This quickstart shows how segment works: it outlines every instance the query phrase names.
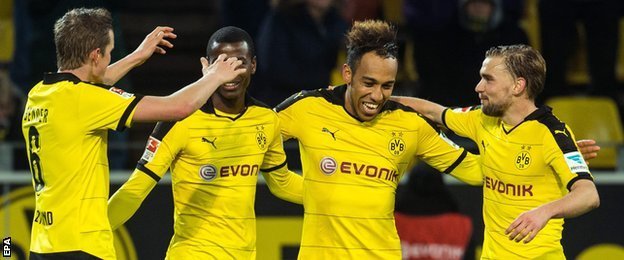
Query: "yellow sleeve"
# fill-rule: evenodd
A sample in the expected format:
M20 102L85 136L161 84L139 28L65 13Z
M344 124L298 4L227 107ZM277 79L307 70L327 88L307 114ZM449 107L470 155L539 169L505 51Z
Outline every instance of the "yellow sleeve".
M169 168L171 163L186 144L186 133L180 123L166 123L160 122L155 127L147 142L144 153L128 181L121 186L109 200L108 205L108 216L112 228L115 229L124 224L138 209L143 201Z
M477 138L478 123L482 114L480 106L475 107L471 107L451 109L449 108L445 109L442 115L442 121L444 125L452 131L461 136L474 140Z
M303 95L303 92L298 92L289 98L277 107L274 109L278 112L278 116L280 120L281 129L281 133L284 140L288 140L292 138L296 138L299 136L298 131L300 127L298 127L297 119L300 118L298 110L299 110L300 104L297 104L299 97Z
M138 97L132 94L110 86L101 87L88 84L83 84L79 86L81 89L77 114L85 129L92 130L98 130L107 129L120 131L130 126L131 118L136 106L142 97Z
M562 126L565 127L564 134L545 135L545 139L543 142L546 148L545 157L547 162L555 172L563 185L569 190L574 182L580 179L586 179L593 180L593 176L592 176L588 166L585 161L576 144L575 138L570 128L562 123Z
M270 146L265 155L261 170L264 178L271 192L280 199L295 203L302 204L303 182L303 178L299 175L289 170L287 166L285 151L284 153L282 138L280 132L280 121L276 114L275 121L274 135Z
M282 168L269 172L262 171L262 174L272 194L279 198L290 202L299 204L303 204L303 177L296 173L291 171L286 167L282 167Z
M143 201L158 182L138 169L135 169L130 178L109 200L108 205L108 215L112 230L114 230L125 223L138 209Z
M451 140L446 137L443 133L431 126L424 123L418 139L418 148L416 155L428 164L439 171L453 176L461 181L471 185L481 185L483 178L479 156L470 153L457 145Z

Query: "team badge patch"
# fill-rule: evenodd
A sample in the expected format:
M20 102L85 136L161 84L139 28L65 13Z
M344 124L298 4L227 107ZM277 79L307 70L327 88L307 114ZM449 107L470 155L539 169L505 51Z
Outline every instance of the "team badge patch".
M143 160L149 162L152 160L161 142L161 141L151 136L150 136L147 142L147 144L144 153L141 158Z
M401 132L392 132L392 137L390 141L389 140L388 148L390 153L395 156L400 156L406 149L406 144L404 140L402 139L403 133Z
M326 175L331 175L335 172L337 165L336 160L331 157L323 157L320 162L320 168L322 172Z
M531 155L529 151L531 150L531 146L525 146L523 145L520 152L516 155L515 160L514 162L517 169L522 170L527 169L530 165L532 161Z
M587 165L582 155L577 151L573 152L571 152L564 154L565 161L572 172L577 173L585 172L589 172L588 166Z
M266 149L267 145L267 137L263 130L264 130L264 126L260 125L261 126L256 126L256 130L257 130L255 138L256 138L256 142L259 148L262 150Z
M114 87L112 87L108 90L119 95L125 98L130 98L134 96L134 94L126 92L124 90Z
M200 167L199 172L199 176L203 179L207 181L211 181L216 178L217 174L217 169L214 165L208 164L210 165L204 165Z

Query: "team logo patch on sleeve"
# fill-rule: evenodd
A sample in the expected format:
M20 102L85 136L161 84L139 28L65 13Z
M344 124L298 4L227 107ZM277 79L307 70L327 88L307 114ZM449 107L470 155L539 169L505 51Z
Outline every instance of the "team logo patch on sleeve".
M460 113L471 111L473 107L458 107L460 108L456 108L452 109L452 111Z
M589 170L587 165L584 159L581 154L577 151L573 152L571 152L564 154L565 161L572 172L577 173L585 172L589 172Z
M148 162L150 162L153 158L161 142L161 141L151 136L150 136L147 142L147 144L144 153L141 158L142 159Z
M112 87L108 90L119 95L125 98L130 98L134 96L134 94L126 92L124 90L114 87Z

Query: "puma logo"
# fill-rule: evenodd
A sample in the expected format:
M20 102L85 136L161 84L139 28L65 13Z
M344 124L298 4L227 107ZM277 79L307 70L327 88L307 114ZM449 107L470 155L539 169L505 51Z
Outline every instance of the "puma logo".
M333 132L332 132L327 128L324 127L322 130L322 132L330 134L334 140L336 140L335 135L335 133L339 131L340 130L337 130Z
M565 132L565 128L564 130L554 130L554 134L565 134L563 135L567 136L569 135Z
M217 140L216 136L213 140L208 140L207 138L203 137L202 138L202 142L210 143L214 148L214 149L218 149L217 148L215 144L216 138Z

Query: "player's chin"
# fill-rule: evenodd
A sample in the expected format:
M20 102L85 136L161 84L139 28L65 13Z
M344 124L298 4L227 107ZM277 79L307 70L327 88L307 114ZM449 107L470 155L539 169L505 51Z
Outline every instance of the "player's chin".
M379 113L376 109L375 111L359 111L359 115L358 115L361 120L366 121L370 121L374 119Z

